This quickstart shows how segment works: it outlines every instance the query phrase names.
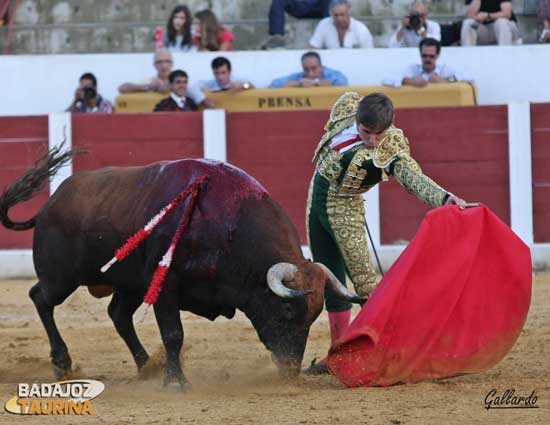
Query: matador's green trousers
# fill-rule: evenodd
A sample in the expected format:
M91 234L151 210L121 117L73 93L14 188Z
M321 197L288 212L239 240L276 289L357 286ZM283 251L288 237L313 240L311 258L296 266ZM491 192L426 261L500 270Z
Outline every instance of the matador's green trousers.
M358 294L363 296L368 295L374 290L377 284L377 276L371 265L365 229L364 212L364 203L361 195L349 196L337 196L326 179L316 172L313 177L309 188L306 220L310 247L314 261L322 263L329 268L342 283L346 285L346 273L350 278ZM343 311L353 307L350 303L339 298L331 289L326 287L325 292L326 311L333 312Z

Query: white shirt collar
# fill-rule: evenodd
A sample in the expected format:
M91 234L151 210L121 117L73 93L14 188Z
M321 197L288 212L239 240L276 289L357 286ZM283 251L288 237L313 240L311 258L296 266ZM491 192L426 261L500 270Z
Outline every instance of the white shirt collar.
M354 122L351 126L347 127L339 133L332 137L331 141L329 145L332 148L338 145L343 142L356 138L359 134L356 122ZM349 145L344 148L340 149L340 152L343 153L352 148L363 143L362 141L357 141Z
M171 92L170 95L171 98L175 101L179 108L184 109L185 105L185 98L183 98L179 96L173 92Z
M423 68L422 64L420 64L420 73L423 78L426 79L433 75L441 75L441 65L437 63L434 69L431 73L427 73Z

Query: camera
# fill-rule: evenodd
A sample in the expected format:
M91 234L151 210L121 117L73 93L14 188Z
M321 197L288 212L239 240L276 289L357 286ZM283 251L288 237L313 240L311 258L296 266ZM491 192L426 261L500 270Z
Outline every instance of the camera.
M91 100L95 98L97 94L97 92L95 88L90 86L87 86L83 88L83 96L85 100Z
M410 13L409 18L409 22L408 29L418 32L420 31L422 27L422 23L421 19L420 14L416 13Z

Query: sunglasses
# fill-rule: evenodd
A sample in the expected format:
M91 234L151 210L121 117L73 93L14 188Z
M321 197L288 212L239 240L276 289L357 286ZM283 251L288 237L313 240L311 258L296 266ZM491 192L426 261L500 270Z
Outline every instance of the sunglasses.
M434 59L438 56L437 55L429 54L421 54L422 59L423 58L430 59Z

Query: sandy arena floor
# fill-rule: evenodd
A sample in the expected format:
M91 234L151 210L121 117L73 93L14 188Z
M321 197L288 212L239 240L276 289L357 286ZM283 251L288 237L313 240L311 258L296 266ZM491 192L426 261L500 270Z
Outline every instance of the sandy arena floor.
M94 300L84 288L79 289L65 304L56 309L57 324L68 345L78 377L102 380L106 386L105 392L93 402L95 416L20 417L3 412L4 402L15 395L18 382L54 382L49 361L49 342L27 293L33 281L0 281L0 404L0 424L188 424L281 424L475 424L550 424L550 272L535 275L532 305L526 326L515 347L499 365L485 373L438 381L381 388L346 389L332 377L302 377L293 385L281 383L269 356L246 317L239 313L232 321L220 318L213 322L186 313L182 314L185 332L184 371L194 387L192 392L184 394L163 389L159 372L146 381L138 381L134 363L124 343L118 336L106 312L108 299ZM513 387L517 394L527 395L536 390L538 409L516 409L484 410L485 395L493 388L500 392ZM327 316L324 312L312 328L303 364L316 357L322 357L327 348L328 334ZM142 342L158 364L163 353L152 309L145 322L136 326Z

